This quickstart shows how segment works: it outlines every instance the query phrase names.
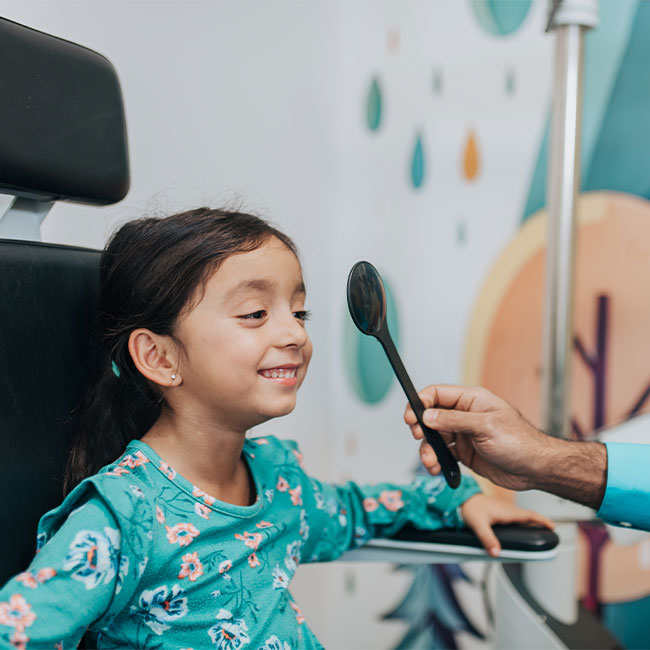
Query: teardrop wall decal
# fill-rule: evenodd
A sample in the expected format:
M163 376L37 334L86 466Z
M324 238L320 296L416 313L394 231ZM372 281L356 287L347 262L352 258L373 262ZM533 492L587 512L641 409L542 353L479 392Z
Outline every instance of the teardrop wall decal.
M366 119L368 128L372 131L375 131L379 129L381 123L382 113L382 98L381 89L377 77L374 77L369 90L366 105Z
M459 247L465 245L467 238L467 227L465 221L460 221L457 223L456 236L456 242Z
M471 0L470 5L476 18L483 29L487 32L496 36L505 36L514 32L521 26L528 14L532 4L532 0Z
M387 50L390 52L395 53L399 51L400 43L400 33L398 28L393 28L389 30L387 37Z
M516 79L514 69L510 69L506 72L505 87L505 93L508 95L514 95L516 88Z
M411 180L413 187L417 189L421 187L424 181L426 170L426 162L424 148L422 138L420 133L417 133L411 160Z
M466 142L463 158L463 173L466 180L471 181L475 180L479 173L480 169L480 162L477 143L475 135L473 131L470 131Z
M441 70L435 70L433 77L433 89L434 95L441 95L443 87L443 78Z

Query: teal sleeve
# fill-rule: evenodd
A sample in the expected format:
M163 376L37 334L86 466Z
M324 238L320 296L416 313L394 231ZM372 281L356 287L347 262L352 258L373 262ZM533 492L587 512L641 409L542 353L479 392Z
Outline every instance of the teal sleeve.
M57 649L76 648L85 631L94 624L105 625L116 612L122 609L135 591L146 560L148 538L133 533L125 524L133 513L126 495L116 508L106 501L99 488L89 480L78 486L58 508L48 513L40 520L37 544L37 554L27 570L11 579L0 591L0 648L20 647ZM134 496L136 502L145 501Z
M310 479L312 504L307 508L310 529L303 557L305 561L327 561L334 560L348 550L361 546L373 537L390 537L405 525L410 524L417 528L430 530L446 527L458 527L463 524L458 507L470 497L480 491L476 483L471 477L464 476L459 487L454 490L448 487L442 477L419 476L409 486L399 486L389 483L361 486L352 482L342 485L334 485Z
M607 522L616 525L641 529L650 531L650 445L646 444L618 443L605 443L607 450L607 483L604 497L596 516Z
M60 527L41 548L27 570L11 579L0 591L0 646L9 648L26 644L30 648L53 648L58 643L60 648L76 648L87 627L107 610L115 593L119 588L124 569L124 558L120 553L120 532L115 518L99 499L91 499L71 513Z

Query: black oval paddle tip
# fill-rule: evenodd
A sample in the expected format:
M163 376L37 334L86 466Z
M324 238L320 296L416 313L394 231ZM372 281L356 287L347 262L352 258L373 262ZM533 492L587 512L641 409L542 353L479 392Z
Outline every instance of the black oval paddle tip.
M367 261L360 261L353 266L349 274L347 284L347 299L349 311L353 321L358 329L366 335L376 336L380 331L386 317L386 304L385 291L381 277L375 267Z

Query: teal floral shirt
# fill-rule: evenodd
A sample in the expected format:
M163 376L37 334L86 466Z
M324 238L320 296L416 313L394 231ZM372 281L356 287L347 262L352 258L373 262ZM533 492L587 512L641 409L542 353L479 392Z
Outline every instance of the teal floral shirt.
M450 490L440 478L418 477L410 487L400 487L389 484L362 487L352 483L333 485L314 480L302 468L302 457L295 443L269 437L246 440L243 453L255 482L257 498L252 506L238 506L218 501L176 473L146 443L132 441L121 458L80 484L58 508L44 515L39 525L36 556L29 569L10 580L0 592L0 647L74 649L87 631L87 648L216 648L220 650L281 650L321 648L287 588L300 562L329 561L375 537L390 536L408 522L422 529L461 525L458 506L479 490L474 481L465 477L457 490Z

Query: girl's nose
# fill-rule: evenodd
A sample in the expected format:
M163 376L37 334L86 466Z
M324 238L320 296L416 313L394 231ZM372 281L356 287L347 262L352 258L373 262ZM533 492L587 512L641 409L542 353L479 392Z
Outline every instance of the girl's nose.
M303 322L292 315L288 318L284 319L279 328L280 331L279 336L280 346L285 347L291 346L300 347L304 346L308 340L308 335Z

